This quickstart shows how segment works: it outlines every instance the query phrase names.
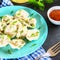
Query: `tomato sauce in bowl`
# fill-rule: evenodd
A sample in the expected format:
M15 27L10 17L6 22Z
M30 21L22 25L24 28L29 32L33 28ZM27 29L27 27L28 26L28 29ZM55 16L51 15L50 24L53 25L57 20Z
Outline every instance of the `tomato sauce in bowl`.
M59 9L57 10L53 10L52 13L51 11L49 15L51 19L58 21L60 21L60 10Z
M50 22L56 25L60 25L60 6L54 6L48 9L50 10L47 11L47 15Z

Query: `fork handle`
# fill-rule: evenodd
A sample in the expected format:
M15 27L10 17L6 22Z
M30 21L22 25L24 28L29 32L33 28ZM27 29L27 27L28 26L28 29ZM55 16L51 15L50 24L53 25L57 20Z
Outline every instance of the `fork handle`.
M52 56L48 53L49 52L45 53L42 57L41 55L34 60L39 60L40 58Z

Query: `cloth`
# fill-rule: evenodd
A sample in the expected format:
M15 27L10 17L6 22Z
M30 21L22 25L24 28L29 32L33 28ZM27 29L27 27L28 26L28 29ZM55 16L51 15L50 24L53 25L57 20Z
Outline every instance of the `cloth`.
M31 54L28 55L20 58L12 59L8 59L0 58L0 60L34 60L41 55L41 56L46 53L44 49L42 48L44 47L40 47L40 48ZM53 60L49 57L42 57L44 58L40 58L39 60Z
M39 56L44 54L45 53L46 53L44 49L42 48L44 47L41 47L34 52L33 53L23 57L14 59L8 59L0 58L0 60L34 60ZM0 8L3 7L13 5L10 0L3 0L2 5L1 3ZM49 57L42 57L44 58L40 58L39 60L53 60Z
M1 3L0 8L3 7L13 5L10 0L3 0L2 5Z

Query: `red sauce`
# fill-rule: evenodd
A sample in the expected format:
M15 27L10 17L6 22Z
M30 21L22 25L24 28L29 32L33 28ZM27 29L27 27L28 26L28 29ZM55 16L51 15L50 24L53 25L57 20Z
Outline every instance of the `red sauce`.
M49 15L53 20L60 21L60 10L53 10Z

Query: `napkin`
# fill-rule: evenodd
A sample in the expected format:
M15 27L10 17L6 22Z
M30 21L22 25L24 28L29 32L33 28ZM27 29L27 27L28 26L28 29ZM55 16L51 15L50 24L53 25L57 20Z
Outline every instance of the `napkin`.
M8 59L0 58L0 60L34 60L41 55L41 56L46 53L43 47L41 47L34 52L33 53L23 57L14 59ZM3 0L2 5L1 3L0 8L7 6L13 5L11 1L9 0ZM53 60L49 57L42 57L44 58L40 58L39 60Z

